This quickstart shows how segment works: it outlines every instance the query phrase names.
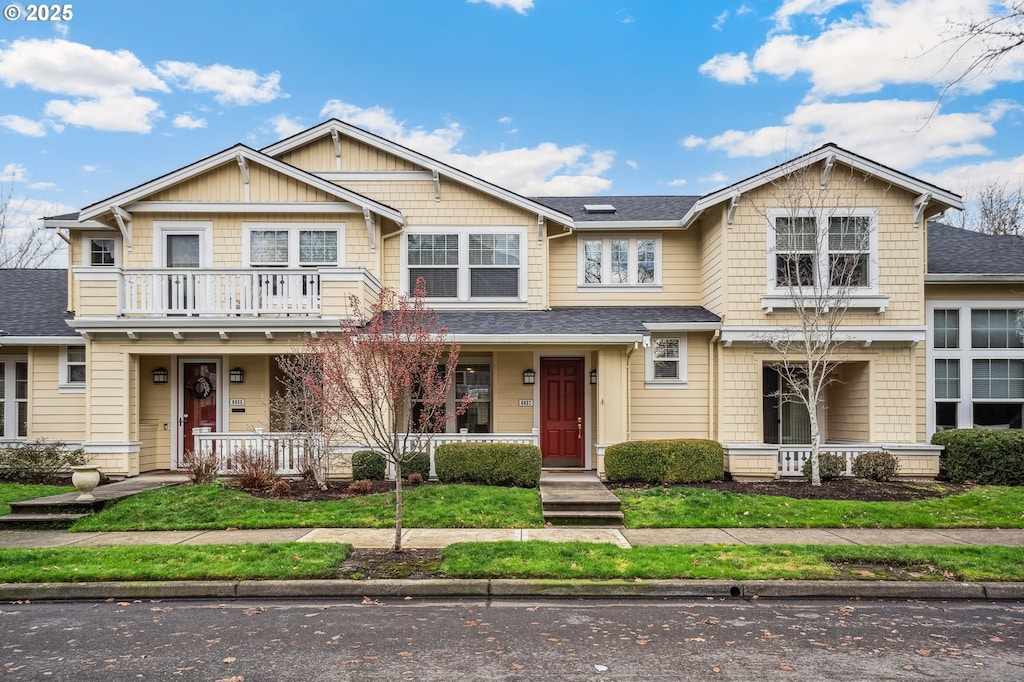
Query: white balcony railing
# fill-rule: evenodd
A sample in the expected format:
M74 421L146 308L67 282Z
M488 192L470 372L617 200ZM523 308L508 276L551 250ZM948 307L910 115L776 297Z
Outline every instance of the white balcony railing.
M275 268L203 269L166 268L127 271L123 273L119 314L206 316L296 314L319 315L321 308L321 278L316 270Z
M255 457L268 458L274 466L278 475L289 476L302 474L308 440L304 435L290 432L260 433L252 433L202 432L197 428L193 433L196 451L202 454L216 453L218 460L218 469L220 474L230 475L239 473L241 463L245 457Z
M811 445L781 445L778 450L779 466L779 474L783 477L797 477L802 476L802 467L811 457ZM853 461L862 453L883 449L878 445L861 443L859 444L822 444L819 449L820 454L828 453L840 456L844 462L843 476L852 476Z

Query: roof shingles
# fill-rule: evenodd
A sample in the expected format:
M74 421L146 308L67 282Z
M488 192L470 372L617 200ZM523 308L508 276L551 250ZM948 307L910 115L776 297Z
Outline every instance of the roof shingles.
M62 269L0 269L0 334L4 337L80 337L78 333L65 323L73 316L65 310L67 303L67 271Z

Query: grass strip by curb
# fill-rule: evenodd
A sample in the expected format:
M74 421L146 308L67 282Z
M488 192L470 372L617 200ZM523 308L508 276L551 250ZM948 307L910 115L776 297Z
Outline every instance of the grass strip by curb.
M351 545L334 543L237 544L239 545L67 547L19 549L0 549L0 582L15 583L174 580L286 580L331 578L336 577L339 565L351 554Z

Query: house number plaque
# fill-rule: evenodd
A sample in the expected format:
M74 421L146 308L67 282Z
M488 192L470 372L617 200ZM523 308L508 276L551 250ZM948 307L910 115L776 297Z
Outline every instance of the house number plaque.
M519 399L518 403L520 407L534 407L534 399Z
M245 399L241 398L234 398L230 399L230 406L245 406Z

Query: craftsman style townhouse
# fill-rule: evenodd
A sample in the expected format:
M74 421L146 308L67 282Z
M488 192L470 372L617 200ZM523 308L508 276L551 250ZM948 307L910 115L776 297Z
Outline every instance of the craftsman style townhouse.
M371 303L384 286L406 291L422 276L429 301L462 349L451 399L471 394L472 406L435 441L513 441L539 444L545 468L602 469L605 447L626 440L692 437L721 441L728 471L739 479L793 474L809 443L808 411L779 397L778 354L767 339L794 332L800 288L832 279L839 262L856 271L839 328L831 381L817 410L825 449L848 453L884 448L901 458L903 476L934 476L939 462L928 438L937 429L973 426L1020 428L1024 396L1024 359L1018 318L1024 305L1024 248L1019 242L928 222L962 203L950 192L830 144L706 196L524 197L339 120L330 120L257 151L241 143L64 216L44 219L69 242L68 270L0 271L0 440L57 439L81 445L106 474L121 476L180 467L185 451L273 448L282 472L296 472L294 437L274 421L269 401L281 385L277 357L301 351L305 338L331 332L350 314L349 295ZM794 175L813 180L807 201L793 201L790 184ZM815 233L827 235L819 251L808 247ZM836 233L836 225L854 231L852 240Z

